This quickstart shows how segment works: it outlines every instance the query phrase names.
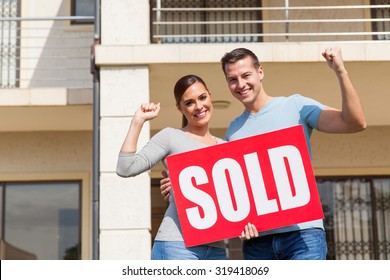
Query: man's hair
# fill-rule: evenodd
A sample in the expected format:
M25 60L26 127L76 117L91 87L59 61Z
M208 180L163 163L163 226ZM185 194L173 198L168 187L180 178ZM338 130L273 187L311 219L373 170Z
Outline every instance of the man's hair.
M225 66L228 64L232 64L249 56L250 57L252 58L252 62L255 69L257 69L260 67L260 63L257 56L251 51L249 49L243 48L237 48L225 54L221 59L222 69L226 77L226 73Z

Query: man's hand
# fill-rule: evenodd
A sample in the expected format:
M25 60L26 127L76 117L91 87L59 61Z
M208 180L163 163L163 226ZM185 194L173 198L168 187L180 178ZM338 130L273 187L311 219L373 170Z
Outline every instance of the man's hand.
M171 183L170 179L165 171L162 171L162 174L163 178L164 179L160 180L160 186L161 194L163 197L165 201L169 201L169 197L171 188Z
M329 67L332 69L337 73L341 73L345 71L346 71L345 68L341 52L341 48L336 46L337 47L333 47L327 48L322 52L322 56L324 57Z

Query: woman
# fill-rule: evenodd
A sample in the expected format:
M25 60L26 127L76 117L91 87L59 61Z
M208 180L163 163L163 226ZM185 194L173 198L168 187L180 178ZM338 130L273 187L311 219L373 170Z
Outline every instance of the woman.
M144 122L157 117L160 110L160 104L148 103L142 104L135 114L132 120L118 158L117 169L117 175L124 177L133 177L150 169L162 159L166 168L165 158L169 155L201 148L223 142L223 140L212 135L209 130L209 124L213 111L213 107L210 94L205 83L200 77L193 75L188 75L177 80L174 90L177 109L183 114L183 127L179 129L167 127L156 134L140 151L136 153L137 142ZM208 244L185 248L173 195L169 197L169 204L155 239L152 251L152 259L173 259L188 260L193 259L208 260L227 259L224 240Z

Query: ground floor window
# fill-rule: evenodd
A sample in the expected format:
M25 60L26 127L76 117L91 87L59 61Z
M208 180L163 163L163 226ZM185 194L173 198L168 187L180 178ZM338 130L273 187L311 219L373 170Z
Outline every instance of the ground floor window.
M74 259L81 259L81 228L80 224L81 220L80 194L81 188L81 181L55 181L53 182L0 182L1 204L1 259L30 259L51 260Z
M381 259L390 259L390 178L350 178L340 179L324 178L318 179L318 184L325 217L325 226L328 244L328 259L345 259L349 260L364 259L378 260Z

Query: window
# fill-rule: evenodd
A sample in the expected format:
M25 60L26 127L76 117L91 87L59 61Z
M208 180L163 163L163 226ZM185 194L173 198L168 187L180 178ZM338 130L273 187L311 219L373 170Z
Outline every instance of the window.
M390 8L374 8L376 9L371 9L372 18L381 19L386 19L390 18ZM390 22L388 21L378 21L372 23L372 31L375 32L389 32L390 30ZM388 5L390 4L390 0L371 0L371 5ZM377 35L374 35L374 40L390 40L390 35L388 34L381 34Z
M0 184L1 198L1 208L3 212L1 214L1 259L31 259L48 260L81 259L81 241L80 237L81 229L80 225L81 219L80 201L81 181L66 181L64 182L8 182Z
M317 182L321 198L325 219L325 225L328 247L328 259L346 259L351 260L362 259L381 260L390 258L390 178L358 178L336 179L328 179L324 178Z
M95 16L95 4L96 0L72 0L72 16L84 17L89 16ZM71 22L74 24L93 24L95 20L87 19L78 19Z

